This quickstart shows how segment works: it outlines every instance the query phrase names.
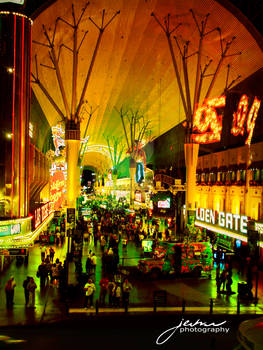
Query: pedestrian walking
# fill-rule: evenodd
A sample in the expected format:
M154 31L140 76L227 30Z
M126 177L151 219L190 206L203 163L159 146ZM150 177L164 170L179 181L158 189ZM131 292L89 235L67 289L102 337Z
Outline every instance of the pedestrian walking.
M90 307L93 308L93 300L94 294L96 290L95 284L93 283L91 279L90 280L89 278L88 283L86 283L84 287L85 295L85 306L86 308Z
M127 305L128 307L129 302L129 298L130 292L132 288L132 286L130 282L129 282L127 278L126 278L123 283L122 285L123 297L123 305L125 306Z
M105 301L107 292L107 288L109 283L109 280L105 277L104 277L100 280L99 284L100 288L100 292L99 301L101 306L105 306Z
M41 260L44 261L45 259L45 246L43 245L40 246Z
M61 242L61 248L63 246L65 238L65 232L61 232L60 240Z
M109 306L112 306L114 301L114 292L116 285L114 281L110 280L108 284L108 285L107 289L108 287L109 297Z
M121 288L119 283L116 283L114 288L113 291L113 303L114 307L115 307L119 308L120 306L121 292Z
M27 306L29 302L29 292L27 288L27 286L30 280L30 278L28 275L27 277L24 281L23 284L25 299L25 305Z
M58 289L59 277L59 271L58 267L59 263L57 264L53 264L52 269L51 267L52 275L52 285L53 287L57 287Z
M16 286L16 284L13 276L11 276L9 280L7 282L5 286L6 300L6 305L8 309L13 307L14 301L14 290Z
M106 245L106 240L104 236L102 234L100 242L102 252L104 252L104 249Z
M60 232L58 232L60 231L56 232L56 246L59 247L60 243Z
M90 250L87 256L86 265L86 273L89 274L91 269L91 263L92 251Z
M30 279L27 285L27 289L29 292L29 298L28 307L33 308L35 308L35 291L37 287L36 283L35 282L33 277L30 277Z
M40 279L40 288L44 288L45 286L48 275L47 267L45 263L43 261L39 266L37 272L37 277L41 278Z
M225 286L227 275L227 271L224 269L220 275L220 281L219 292L224 292ZM221 291L221 287L222 285L222 289Z
M54 255L55 255L55 251L53 247L50 247L49 250L50 261L53 263Z

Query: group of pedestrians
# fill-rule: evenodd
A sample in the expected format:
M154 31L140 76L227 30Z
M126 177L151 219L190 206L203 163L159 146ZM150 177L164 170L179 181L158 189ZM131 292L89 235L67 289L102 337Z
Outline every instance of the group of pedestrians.
M45 260L46 261L42 261L38 268L37 273L37 277L40 278L40 288L44 288L47 284L52 287L59 287L59 282L61 278L64 268L61 261L57 258L55 262L56 263L51 262L47 257Z
M27 276L23 283L24 292L25 298L25 306L31 308L35 308L35 291L37 287L33 277ZM11 309L13 307L14 303L14 295L16 284L15 280L13 276L11 276L7 282L5 286L6 302L7 309Z
M111 307L115 307L119 308L121 305L121 298L122 300L122 306L124 307L128 306L129 302L129 297L131 289L132 291L132 286L127 277L122 284L118 281L118 282L113 279L109 279L106 277L102 277L99 283L100 288L99 303L100 306L105 307L106 305L106 298L108 294L108 305ZM87 308L93 308L94 296L96 289L95 282L90 278L84 287L85 297L85 305L83 305Z

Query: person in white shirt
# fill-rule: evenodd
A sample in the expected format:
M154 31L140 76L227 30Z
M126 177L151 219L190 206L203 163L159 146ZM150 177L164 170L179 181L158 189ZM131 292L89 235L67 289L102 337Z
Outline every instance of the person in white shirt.
M94 294L96 290L95 284L93 283L91 279L90 280L89 278L88 283L86 283L84 287L85 295L85 306L87 309L90 305L91 308L93 308L93 300Z

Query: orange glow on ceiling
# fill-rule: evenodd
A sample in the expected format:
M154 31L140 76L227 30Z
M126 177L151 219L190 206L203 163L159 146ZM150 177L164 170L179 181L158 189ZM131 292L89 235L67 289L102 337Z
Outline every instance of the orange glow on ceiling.
M152 134L155 138L186 119L179 95L176 79L166 38L160 27L151 15L152 11L162 20L169 12L171 16L171 26L183 22L176 34L181 41L190 40L189 53L194 53L198 47L198 36L195 24L189 10L192 8L200 22L202 16L210 13L207 26L207 31L217 27L221 28L223 39L228 40L236 36L229 53L242 51L242 55L234 56L227 58L215 84L211 96L220 96L223 92L226 80L227 64L231 65L229 81L234 80L240 73L243 80L262 66L263 54L253 37L241 23L229 12L214 0L99 0L88 5L80 25L79 43L84 32L89 31L80 49L77 86L77 98L79 100L98 34L98 29L89 21L90 16L96 23L100 23L102 10L106 10L105 21L120 9L120 13L110 24L104 32L86 93L85 99L96 111L92 117L87 133L90 137L88 145L107 145L105 135L123 136L120 117L114 108L124 107L142 111L146 119L151 121ZM87 0L57 0L34 20L33 31L33 41L46 42L42 29L42 24L46 26L48 33L52 35L56 18L60 17L70 23L72 22L72 2L74 5L77 19ZM43 66L50 65L48 51L46 47L33 44L32 70L35 74L35 53L38 57L39 67L39 78L61 110L65 113L62 99L54 71ZM67 100L71 103L72 79L72 53L67 48L62 48L59 63ZM215 33L207 36L202 57L203 65L210 58L214 59L207 73L214 73L220 54L219 36ZM36 84L32 84L36 96L51 126L57 125L61 118ZM54 45L63 45L72 48L72 29L59 21ZM190 81L191 99L195 85L196 55L188 58L189 67L188 72ZM81 126L82 138L88 119L88 114L83 112ZM174 39L173 40L179 71L183 76L183 70ZM84 164L92 165L96 164L95 155L85 157ZM210 81L209 76L203 80L204 92L208 88ZM204 97L201 93L200 103Z

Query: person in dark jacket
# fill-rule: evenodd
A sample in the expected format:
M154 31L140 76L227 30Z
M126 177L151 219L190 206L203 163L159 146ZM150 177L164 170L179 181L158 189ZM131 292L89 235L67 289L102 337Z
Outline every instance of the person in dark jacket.
M25 299L25 304L27 307L29 300L29 292L27 288L27 286L30 280L30 278L28 275L27 278L24 280L23 284Z
M12 308L14 303L14 291L16 284L13 276L11 276L9 280L7 282L5 286L6 300L6 304L7 308Z
M45 263L43 261L39 266L38 268L37 275L40 279L40 287L43 288L45 287L46 282L48 275L47 267Z

